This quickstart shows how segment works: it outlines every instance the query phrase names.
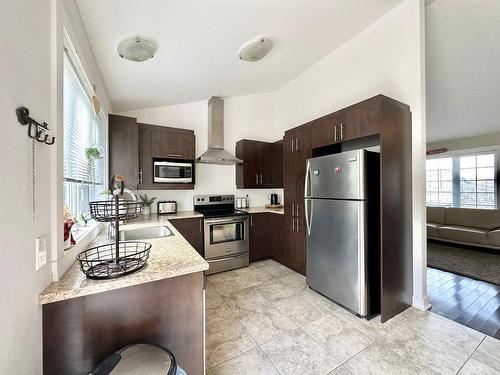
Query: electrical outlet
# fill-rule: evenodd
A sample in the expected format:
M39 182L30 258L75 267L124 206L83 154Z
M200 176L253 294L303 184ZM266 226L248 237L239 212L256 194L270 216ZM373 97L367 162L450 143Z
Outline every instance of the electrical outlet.
M36 271L37 271L41 268L46 265L47 259L47 251L46 246L47 242L45 237L39 237L37 238L36 239L35 251L36 263Z

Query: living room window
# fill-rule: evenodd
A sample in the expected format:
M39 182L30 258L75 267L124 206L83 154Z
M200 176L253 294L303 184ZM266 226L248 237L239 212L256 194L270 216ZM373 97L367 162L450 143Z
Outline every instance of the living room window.
M444 158L428 159L426 163L427 185L427 205L451 207L453 204L453 159L450 157Z
M427 185L427 205L430 206L495 209L497 208L497 177L496 152L487 152L485 153L467 154L437 158L429 158L426 163Z

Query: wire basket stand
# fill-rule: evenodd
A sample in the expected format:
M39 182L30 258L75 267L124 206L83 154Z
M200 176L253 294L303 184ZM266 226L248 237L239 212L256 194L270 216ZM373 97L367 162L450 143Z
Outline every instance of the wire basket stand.
M143 203L138 201L121 199L118 194L114 194L112 200L104 201L97 201L89 202L90 212L92 218L99 222L114 223L115 242L90 248L78 254L77 259L79 261L82 272L90 279L110 279L124 276L137 271L145 265L150 254L151 244L146 242L138 241L120 241L120 233L119 231L120 221L128 220L137 218L142 212L143 208Z

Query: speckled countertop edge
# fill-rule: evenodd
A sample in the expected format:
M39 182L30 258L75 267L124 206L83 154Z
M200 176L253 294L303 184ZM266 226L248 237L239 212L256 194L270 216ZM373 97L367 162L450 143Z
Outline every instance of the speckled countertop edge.
M250 214L257 213L272 213L284 215L284 211L283 207L281 208L274 208L276 209L266 207L264 206L257 206L255 207L243 208L239 209L239 210L247 212Z
M122 227L125 229L163 225L167 226L175 235L157 239L143 240L152 244L150 256L145 267L135 273L119 278L108 280L91 280L86 278L79 268L79 263L75 262L63 276L60 281L51 283L39 296L38 301L41 305L104 292L161 280L207 270L209 265L172 225L164 215L149 215L138 219ZM89 247L108 242L101 233Z

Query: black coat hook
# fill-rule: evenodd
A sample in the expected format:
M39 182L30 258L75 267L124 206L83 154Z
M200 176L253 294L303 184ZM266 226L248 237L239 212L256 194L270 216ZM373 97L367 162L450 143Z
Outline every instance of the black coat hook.
M46 133L49 131L48 125L45 121L41 124L36 121L29 116L29 109L23 106L16 109L16 113L18 121L23 125L28 125L28 137L36 140L41 143L44 143L48 145L51 145L55 143L55 137L51 137L51 141L48 141L49 136L50 135Z

